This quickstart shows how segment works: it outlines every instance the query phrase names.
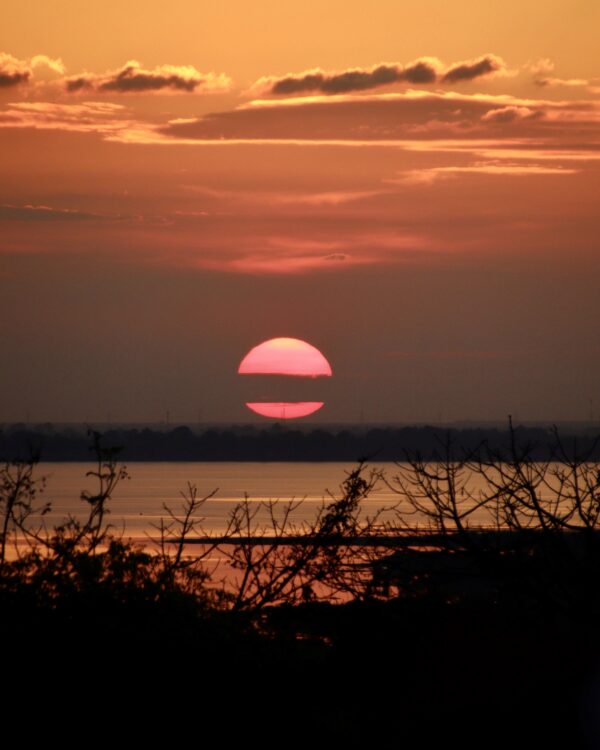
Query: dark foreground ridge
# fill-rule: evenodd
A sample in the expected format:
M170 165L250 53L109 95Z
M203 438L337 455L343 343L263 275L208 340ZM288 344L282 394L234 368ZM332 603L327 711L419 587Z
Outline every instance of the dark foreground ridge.
M460 452L476 450L484 443L493 450L509 449L509 434L508 429L419 427L380 427L368 429L322 429L302 430L275 424L269 427L236 427L195 431L184 425L170 430L134 429L109 429L103 432L106 445L122 446L121 459L126 462L144 461L355 461L360 457L366 457L373 461L403 461L407 451L418 452L426 459L431 458L438 452L442 442L451 442ZM34 428L14 424L0 431L0 457L27 456L32 448L40 453L45 461L90 461L89 440L85 431L65 428ZM537 460L550 460L552 456L552 429L540 427L516 427L514 432L519 443L531 446L530 457ZM563 443L589 455L591 459L600 460L599 428L592 427L576 434L562 431Z

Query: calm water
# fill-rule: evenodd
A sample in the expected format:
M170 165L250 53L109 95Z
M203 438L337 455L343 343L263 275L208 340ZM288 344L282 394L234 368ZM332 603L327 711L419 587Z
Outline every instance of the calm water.
M180 462L138 462L127 467L130 477L119 483L108 506L111 510L109 521L119 528L124 528L126 535L138 539L148 534L157 535L152 525L167 517L163 503L175 510L181 507L182 498L180 493L186 491L188 482L196 485L199 497L207 495L216 489L217 493L204 504L202 512L205 531L218 533L225 530L230 513L246 494L252 502L268 500L302 500L302 504L294 513L295 523L313 520L324 498L328 500L327 489L339 497L340 484L355 466L351 463L245 463L226 462L204 463ZM86 477L86 472L95 469L95 465L80 463L40 463L36 474L47 478L46 489L39 499L52 502L52 512L45 517L48 527L59 522L70 514L79 517L85 514L87 506L80 498L81 491L86 489L92 492L97 490L93 478ZM380 481L364 506L366 514L374 513L379 507L391 507L399 498ZM260 509L255 522L264 524L267 519L266 511Z
M110 512L109 521L126 536L138 540L157 535L154 525L167 516L164 503L176 512L182 507L181 493L186 491L188 482L196 486L200 497L216 492L202 507L203 527L206 533L220 533L225 530L232 510L247 495L257 511L254 521L256 529L268 527L268 513L259 501L280 500L279 509L289 500L302 501L291 517L296 525L313 522L324 499L331 500L328 491L340 497L340 485L356 465L351 463L274 463L222 462L209 463L175 462L139 462L128 466L130 477L119 483L108 505ZM49 528L69 516L84 517L88 506L79 498L82 490L97 491L92 478L85 473L95 469L95 465L79 463L42 463L37 468L37 475L47 477L46 489L39 499L52 502L52 511L44 521ZM372 517L379 508L388 508L382 519L392 520L396 517L391 508L398 503L399 497L383 481L379 481L363 506L363 513ZM485 510L479 510L470 517L470 523L488 525L492 520ZM470 474L469 485L473 492L485 491L485 482L480 475ZM383 471L390 480L397 471L397 465L384 463L372 468ZM423 519L414 515L407 519L412 526Z

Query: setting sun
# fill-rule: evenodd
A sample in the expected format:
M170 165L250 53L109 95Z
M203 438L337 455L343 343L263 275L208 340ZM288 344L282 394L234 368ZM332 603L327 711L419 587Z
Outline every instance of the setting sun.
M332 376L332 369L328 361L317 348L302 340L288 337L280 337L265 341L250 350L239 365L238 374L247 375L278 375L314 378ZM323 406L323 401L281 402L264 401L266 402L246 402L246 406L252 411L262 416L280 419L287 419L303 417L315 413Z

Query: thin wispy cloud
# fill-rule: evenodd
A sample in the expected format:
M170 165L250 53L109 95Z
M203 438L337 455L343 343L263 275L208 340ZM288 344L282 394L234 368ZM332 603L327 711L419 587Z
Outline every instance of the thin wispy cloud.
M22 205L4 204L0 204L0 220L32 221L79 220L88 220L102 218L97 214L91 213L69 208L60 208L44 205L26 204Z
M0 205L0 221L42 222L67 221L119 221L129 218L122 214L110 214L87 211L76 208L52 206L43 204L16 204L6 203Z
M600 79L565 79L554 77L547 77L547 78L536 80L537 85L544 87L549 86L561 86L571 88L576 88L589 87L596 83L600 82Z
M534 119L538 119L544 116L544 111L541 109L536 109L525 106L508 105L508 106L491 109L481 116L482 122L507 123L524 120Z
M294 274L300 274L317 271L338 271L341 265L354 266L369 264L373 261L365 256L354 256L344 253L333 253L325 255L298 255L276 256L265 254L258 254L231 260L226 267L220 266L224 270L253 274L283 275Z
M469 174L501 177L528 176L570 175L581 171L573 167L559 166L551 166L547 164L529 163L504 163L500 161L494 162L476 162L472 164L426 168L418 170L409 170L401 175L396 179L386 180L387 183L400 185L404 184L425 185L430 185L441 179L455 177Z
M66 131L98 133L105 136L133 126L130 112L121 105L108 102L84 102L76 104L65 104L53 102L13 102L4 110L0 112L0 128L21 128L62 130Z
M249 191L217 189L194 185L186 185L184 190L224 202L274 205L278 206L323 207L334 207L373 198L382 194L383 190L338 190L311 192L306 192L283 190L255 190Z
M533 77L533 82L538 86L544 88L559 87L579 89L580 88L587 88L593 91L593 87L600 84L600 77L588 78L566 78L555 75L555 63L548 58L544 58L532 63L526 64L526 69L530 71Z
M417 255L430 252L430 243L426 237L419 235L402 234L393 231L387 232L359 233L355 235L347 235L335 240L323 240L281 236L266 238L267 249L240 248L238 257L232 256L211 259L203 262L222 270L246 273L269 274L299 274L317 271L331 271L358 266L389 264L395 264Z

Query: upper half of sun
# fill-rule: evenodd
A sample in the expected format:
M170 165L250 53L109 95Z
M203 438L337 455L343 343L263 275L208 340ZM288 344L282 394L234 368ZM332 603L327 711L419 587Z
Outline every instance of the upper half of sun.
M307 342L296 338L281 337L267 340L252 348L241 361L238 370L238 374L270 374L311 377L332 376L332 369L326 358L318 349Z

